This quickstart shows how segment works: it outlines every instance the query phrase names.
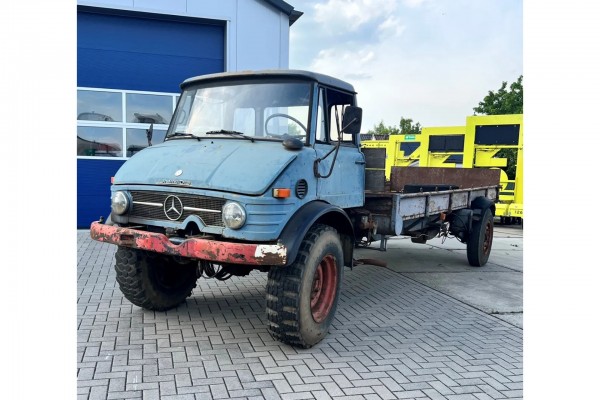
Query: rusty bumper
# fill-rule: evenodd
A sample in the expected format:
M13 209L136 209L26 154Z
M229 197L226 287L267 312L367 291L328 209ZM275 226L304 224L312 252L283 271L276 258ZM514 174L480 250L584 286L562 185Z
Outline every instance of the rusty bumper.
M287 260L287 247L282 244L267 244L237 243L195 238L190 238L177 245L173 243L163 234L143 231L93 222L90 228L90 234L91 238L98 241L170 255L209 261L217 263L234 264L276 266L285 265Z

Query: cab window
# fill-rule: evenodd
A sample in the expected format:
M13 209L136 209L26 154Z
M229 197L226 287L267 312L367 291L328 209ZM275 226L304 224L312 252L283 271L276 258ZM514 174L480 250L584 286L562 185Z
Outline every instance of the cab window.
M354 104L354 95L349 93L344 92L329 88L325 88L324 90L325 97L324 102L326 106L326 116L328 123L328 135L327 137L329 142L337 142L339 133L342 128L342 119L345 107ZM349 134L342 134L341 141L345 144L354 144L353 136Z

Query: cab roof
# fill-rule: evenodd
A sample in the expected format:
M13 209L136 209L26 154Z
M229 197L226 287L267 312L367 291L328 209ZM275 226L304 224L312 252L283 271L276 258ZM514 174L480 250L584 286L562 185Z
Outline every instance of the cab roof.
M281 78L293 78L314 81L329 86L353 93L356 93L352 85L339 79L323 74L301 70L261 70L259 71L225 72L198 76L186 79L180 86L184 89L191 85L199 83L212 82L222 80L233 80Z

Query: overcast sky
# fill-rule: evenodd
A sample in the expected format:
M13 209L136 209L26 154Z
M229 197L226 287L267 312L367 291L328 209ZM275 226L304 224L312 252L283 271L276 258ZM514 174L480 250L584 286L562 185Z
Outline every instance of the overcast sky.
M382 120L387 125L398 125L401 117L410 118L424 126L465 125L465 119L490 90L496 91L503 81L514 82L523 72L523 5L521 0L285 0L304 14L290 29L290 69L305 69L332 75L353 84L358 93L358 101L363 110L363 133Z

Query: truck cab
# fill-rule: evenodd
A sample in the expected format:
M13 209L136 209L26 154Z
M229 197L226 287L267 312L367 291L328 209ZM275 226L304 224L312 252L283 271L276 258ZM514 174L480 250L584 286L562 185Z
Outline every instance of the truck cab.
M344 266L352 266L355 239L354 226L346 210L361 207L365 199L365 158L360 149L359 136L362 111L356 104L356 93L352 85L325 75L304 71L287 70L215 74L191 78L181 83L182 92L164 141L150 146L131 157L114 176L111 191L111 214L108 223L94 222L91 227L92 238L118 245L115 268L121 291L132 303L148 309L163 310L175 307L189 296L199 276L221 279L247 275L253 270L268 272L267 305L271 333L278 340L308 348L324 337L335 313Z
M112 190L113 206L110 220L122 226L141 225L153 231L165 233L175 241L199 235L209 235L218 238L264 242L277 241L290 218L303 207L312 202L321 202L342 209L361 206L364 202L364 158L359 145L359 134L340 134L343 114L346 108L356 106L356 95L352 85L320 74L298 71L272 71L259 73L227 73L203 76L186 80L182 85L182 92L164 142L149 147L133 156L115 175Z

